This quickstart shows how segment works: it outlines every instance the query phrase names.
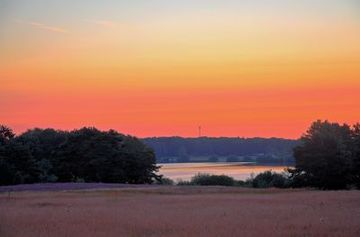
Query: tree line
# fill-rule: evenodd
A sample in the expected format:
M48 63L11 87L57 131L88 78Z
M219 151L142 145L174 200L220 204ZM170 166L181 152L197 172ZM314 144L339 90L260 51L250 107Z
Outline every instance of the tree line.
M262 163L279 163L294 164L293 148L299 144L298 140L275 138L246 138L236 137L232 138L226 137L204 137L194 138L172 137L153 137L143 139L144 143L153 148L156 154L157 160L160 163L179 162L192 162L196 161L196 158L202 158L202 161L211 161L209 162L224 161L230 162L237 161L242 161Z
M63 131L51 129L31 129L17 137L9 127L0 125L0 185L6 185L26 183L49 182L97 182L120 183L166 183L164 177L157 175L158 167L153 149L146 145L136 137L123 135L113 130L105 131L100 131L95 128L86 128L70 131ZM351 125L334 123L319 120L313 123L300 139L293 149L293 156L295 160L294 168L289 168L283 179L276 174L269 172L257 177L253 183L255 187L269 187L273 185L277 187L314 187L322 189L342 189L355 187L360 188L360 124ZM211 176L199 179L206 183L209 179L213 181L218 179ZM220 177L221 182L228 182L228 178Z
M123 135L113 130L107 131L100 131L95 128L84 128L70 132L51 129L33 129L16 136L10 128L0 125L0 185L6 185L43 182L96 182L119 183L151 183L155 180L161 178L156 173L157 169L155 155L152 149L145 145L140 140L135 137Z

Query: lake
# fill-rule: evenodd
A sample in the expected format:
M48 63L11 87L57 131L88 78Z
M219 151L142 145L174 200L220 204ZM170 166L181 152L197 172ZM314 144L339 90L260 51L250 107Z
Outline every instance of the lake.
M251 177L252 174L256 175L257 174L269 170L280 173L289 166L258 165L253 163L241 162L233 162L229 163L223 162L225 163L175 163L157 164L161 166L159 173L175 181L182 180L190 180L192 176L193 176L199 173L205 173L219 175L223 174L234 178L238 180L245 180Z

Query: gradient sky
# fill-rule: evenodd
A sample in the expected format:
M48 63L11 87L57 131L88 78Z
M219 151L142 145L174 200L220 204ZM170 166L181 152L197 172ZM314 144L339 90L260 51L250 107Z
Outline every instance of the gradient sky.
M297 138L304 132L311 122L317 119L327 119L332 121L352 123L360 121L360 2L355 0L241 0L196 0L98 0L59 1L39 0L0 0L0 122L12 127L17 133L33 127L71 129L86 126L95 126L101 129L113 128L123 133L141 136L198 136L197 128L201 124L205 136L277 137Z

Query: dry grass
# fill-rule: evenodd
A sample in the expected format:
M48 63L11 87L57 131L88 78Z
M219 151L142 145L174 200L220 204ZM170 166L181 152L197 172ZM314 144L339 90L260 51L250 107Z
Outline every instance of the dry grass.
M5 237L82 236L86 237L97 236L193 236L308 236L360 236L360 191L337 191L281 190L260 190L237 188L201 187L156 187L152 188L134 188L70 191L46 192L14 192L9 197L7 193L0 193L0 236Z

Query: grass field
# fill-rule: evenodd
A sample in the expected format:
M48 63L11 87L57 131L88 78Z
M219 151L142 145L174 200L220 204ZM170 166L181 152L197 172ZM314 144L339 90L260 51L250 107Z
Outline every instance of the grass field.
M45 237L76 236L80 237L105 236L212 236L317 236L360 236L360 191L330 191L259 189L255 189L215 187L182 187L151 186L147 187L122 187L101 189L42 191L0 192L0 237Z

